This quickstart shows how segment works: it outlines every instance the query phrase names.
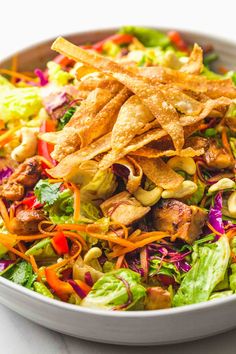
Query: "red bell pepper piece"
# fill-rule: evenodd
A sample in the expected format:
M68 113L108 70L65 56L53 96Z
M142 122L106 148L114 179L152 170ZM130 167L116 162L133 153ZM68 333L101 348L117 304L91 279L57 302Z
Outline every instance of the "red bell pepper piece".
M186 43L181 36L179 32L175 31L170 31L169 33L168 31L168 36L172 43L176 46L178 50L189 53L188 47Z
M56 161L52 159L51 155L49 154L53 151L54 147L53 144L48 143L42 140L39 140L38 145L38 154L43 157L54 165L56 165ZM40 133L52 132L55 131L55 123L51 120L46 120L42 122L40 129ZM44 166L42 167L46 168L49 166Z
M132 42L134 37L132 35L126 34L116 34L112 35L103 40L98 42L92 46L93 49L99 52L101 52L103 49L104 44L108 41L112 41L114 43L119 45L122 44L128 44Z
M60 255L64 254L69 253L69 248L67 240L63 232L59 231L58 231L54 237L53 237L51 241L54 248L59 255Z
M42 207L44 205L42 204L37 200L36 196L30 196L32 197L25 198L22 202L22 204L27 206L29 209L38 208Z
M56 63L63 67L72 66L76 63L75 62L73 59L68 58L65 56L61 54L58 55L52 60Z

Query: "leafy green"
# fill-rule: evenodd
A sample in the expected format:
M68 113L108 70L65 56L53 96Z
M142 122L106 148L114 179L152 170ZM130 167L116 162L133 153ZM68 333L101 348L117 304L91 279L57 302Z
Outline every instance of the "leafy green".
M47 64L49 78L49 82L53 83L59 86L63 86L67 84L68 84L69 80L71 80L73 77L69 72L62 70L61 66L58 64L52 61L49 61Z
M229 278L230 288L231 289L235 291L236 291L236 263L232 263L230 267L231 269L232 274L231 274Z
M62 130L64 127L70 120L74 114L76 110L76 107L70 107L67 111L63 116L63 117L59 119L58 130Z
M2 91L8 89L13 89L14 87L14 85L10 83L10 81L6 78L4 76L0 75L0 91Z
M38 293L50 298L54 298L53 294L50 291L46 286L45 284L39 282L35 282L34 285L34 290Z
M105 309L109 310L122 308L125 309L132 307L144 298L146 294L146 289L140 284L141 278L139 274L128 269L120 269L106 274L97 281L94 285L92 289L86 297L81 301L81 306L92 308L96 308Z
M226 236L222 236L219 240L214 243L209 244L205 243L202 245L194 245L193 264L191 269L185 276L173 300L174 306L179 306L202 302L203 301L207 301L215 287L223 280L228 266L230 255L230 249L228 240Z
M51 239L50 238L46 238L41 240L40 241L28 249L25 253L25 255L37 255L39 252L40 251L47 245L51 243Z
M204 67L201 74L207 78L207 79L211 80L215 80L224 79L224 76L216 73L210 70L205 66Z
M231 290L225 290L227 291L216 292L212 293L212 294L209 299L210 300L212 300L228 296L233 294L233 291Z
M81 212L82 216L92 221L96 221L101 217L99 209L94 205L91 203L81 203Z
M108 170L99 170L94 176L91 181L86 184L80 189L81 199L82 202L89 202L95 200L103 199L104 200L110 197L114 192L116 190L117 184L115 175L110 171Z
M218 133L216 129L214 128L209 128L204 131L204 136L207 137L216 137Z
M146 47L157 47L155 46L165 47L170 44L170 41L167 35L154 29L134 26L125 26L121 28L120 33L124 33L133 35L134 36Z
M40 89L36 87L13 88L9 87L8 89L0 90L0 105L1 119L7 122L11 120L15 120L20 119L26 120L35 115L39 113L39 111L42 106L42 100L40 96Z
M225 76L225 78L231 78L235 86L236 84L236 71L228 71Z
M219 56L214 52L209 54L208 54L204 56L204 58L203 62L205 66L210 67L208 66L219 58Z
M25 261L21 261L12 267L5 273L2 276L12 281L17 284L21 285L28 288L32 288L32 285L36 279L37 276L33 271L31 264Z
M149 270L149 276L161 275L165 275L174 278L174 280L178 283L182 282L181 281L181 274L173 263L169 263L162 261L158 259L153 259L152 261L151 259Z
M235 118L236 118L236 103L234 102L232 102L229 107L226 113L226 117Z
M40 203L44 203L48 205L52 205L58 198L60 194L60 189L61 183L50 183L46 178L45 180L41 179L42 180L39 180L34 189L34 192L36 196Z

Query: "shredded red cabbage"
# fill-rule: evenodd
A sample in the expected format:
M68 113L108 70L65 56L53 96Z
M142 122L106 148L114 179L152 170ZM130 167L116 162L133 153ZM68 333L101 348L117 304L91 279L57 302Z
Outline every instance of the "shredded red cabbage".
M42 70L38 68L37 67L34 71L35 75L39 78L40 82L40 86L44 86L48 84L48 78L47 80L46 76Z
M0 272L4 271L4 270L10 266L10 265L14 263L14 261L12 260L0 260Z
M9 177L10 177L10 176L13 172L13 171L10 167L6 167L1 170L0 171L0 182L4 181L2 180Z
M213 227L215 230L222 234L224 234L225 230L224 231L224 226L222 218L222 206L223 202L221 193L218 193L215 197L213 206L211 206L208 217L209 222Z
M81 288L74 280L70 279L69 278L68 283L71 285L74 290L82 300L84 298L86 297L86 294Z
M91 287L93 286L93 280L90 272L89 271L85 273L85 281L87 284L88 285Z
M60 93L53 95L51 95L44 99L44 102L45 108L49 114L53 114L54 110L64 105L69 103L69 100L67 95L66 92L60 92Z

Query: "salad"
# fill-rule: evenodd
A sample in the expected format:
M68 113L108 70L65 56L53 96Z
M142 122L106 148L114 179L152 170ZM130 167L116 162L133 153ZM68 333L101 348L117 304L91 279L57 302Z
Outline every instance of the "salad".
M186 43L178 32L161 33L155 29L125 26L117 33L95 44L87 43L77 46L60 37L51 46L59 54L43 68L36 68L34 72L18 72L17 67L17 56L12 59L12 68L0 70L0 276L50 298L89 308L111 310L156 310L209 301L234 294L236 290L236 193L235 174L236 140L236 74L217 64L217 55L211 45L202 48L197 44Z

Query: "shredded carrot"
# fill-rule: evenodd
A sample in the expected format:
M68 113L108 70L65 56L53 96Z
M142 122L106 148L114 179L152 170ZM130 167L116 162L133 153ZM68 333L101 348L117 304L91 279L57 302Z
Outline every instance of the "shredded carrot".
M6 144L13 139L14 135L14 134L19 128L19 126L15 127L10 129L0 136L0 147L2 147Z
M141 234L134 236L133 235L132 241L136 243L140 241L142 241L146 239L154 236L154 237L158 236L162 237L166 237L170 236L165 232L159 231L151 231L153 232L149 232Z
M0 197L0 213L4 222L5 225L8 231L10 231L10 220L7 209L4 203Z
M215 229L208 221L207 224L207 225L210 230L214 233L219 236L223 236L221 233L216 230Z
M131 250L134 246L135 245L131 242L125 239L118 237L109 235L101 234L90 231L87 228L87 233L92 237L93 237L97 239L113 242L113 243L118 244L124 247L131 248Z
M81 224L61 224L57 225L56 229L59 230L63 231L64 230L79 231L86 232L87 230L87 226L89 225Z
M126 256L122 255L118 257L115 267L115 269L120 269L122 266L124 259L124 257Z
M15 78L20 79L27 82L28 81L33 82L31 81L35 81L36 80L32 78L25 75L21 73L16 72L11 70L1 68L0 71L1 74L5 74Z
M78 251L71 257L60 262L52 265L46 268L51 269L56 269L61 267L72 261L77 258L80 254L82 250L82 247L80 243L76 240L73 241L79 246L79 247Z
M229 239L230 239L236 235L236 228L234 229L229 230L226 234Z
M63 232L65 235L66 236L70 238L71 237L79 240L80 243L87 249L88 247L86 243L86 242L82 236L76 233L68 231L63 231Z
M18 241L27 241L29 242L37 240L46 238L50 236L52 237L55 236L56 232L52 233L47 233L34 235L24 236L17 236L16 239Z
M17 244L18 247L20 252L25 253L27 249L26 248L22 242L20 240Z
M39 274L39 270L37 264L33 255L30 255L29 258L29 260L35 274L36 272L37 276L37 280L39 281L42 281L41 275Z
M110 253L108 256L111 258L119 257L120 256L130 252L138 248L141 248L148 244L159 240L165 237L168 237L168 235L163 233L162 235L159 234L155 236L154 235L150 237L144 239L135 243L134 243L132 247L127 247Z
M38 157L41 161L42 162L48 167L51 168L55 167L52 163L45 158L45 157L38 155ZM46 172L50 172L48 171L46 170Z
M74 191L74 219L75 221L79 221L80 217L80 191L79 189L75 184L71 183L73 191Z
M63 182L65 181L61 178L57 178L59 179L48 179L48 182L51 183L58 183Z
M0 120L0 129L4 131L2 132L5 132L5 124L3 120L1 118Z
M137 237L141 235L142 231L140 229L136 229L129 237L129 241L135 242L137 239Z
M17 72L18 64L18 55L14 55L16 56L13 56L12 61L11 71L13 72ZM14 84L15 84L16 80L16 78L17 77L13 76L11 78L11 83Z
M40 233L45 234L51 233L51 232L55 227L55 225L50 221L44 220L40 222L38 226L38 229ZM48 229L44 230L42 227L44 226L42 225L49 225Z
M202 208L206 207L205 206L206 200L207 200L207 196L205 195L201 201L200 206Z
M10 251L18 256L22 258L28 262L29 262L29 258L26 256L25 255L25 254L17 250L11 246L7 243L1 241L1 242L3 245L5 247Z

